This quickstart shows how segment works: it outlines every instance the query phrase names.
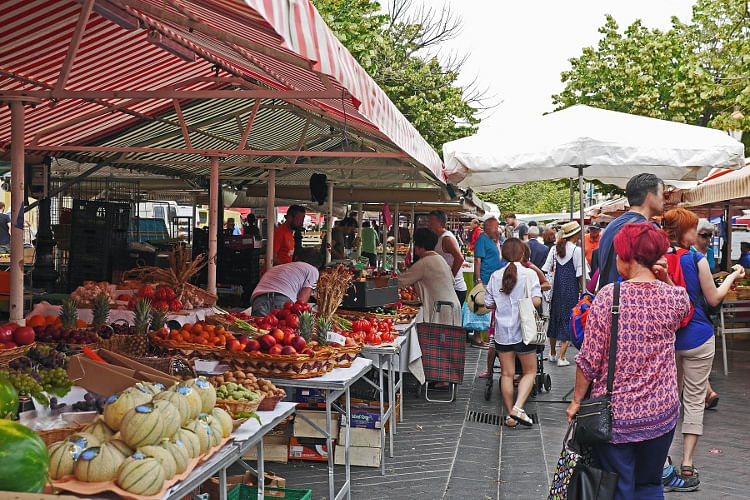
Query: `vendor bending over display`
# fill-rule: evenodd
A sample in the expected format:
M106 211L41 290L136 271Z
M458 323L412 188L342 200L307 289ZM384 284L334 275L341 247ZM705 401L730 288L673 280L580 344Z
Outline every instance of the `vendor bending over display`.
M322 264L322 257L316 250L309 248L304 248L297 255L294 262L278 265L265 272L252 294L251 298L252 314L256 316L264 316L270 313L273 308L282 309L285 302L293 302L299 299L307 303L319 277L319 269Z

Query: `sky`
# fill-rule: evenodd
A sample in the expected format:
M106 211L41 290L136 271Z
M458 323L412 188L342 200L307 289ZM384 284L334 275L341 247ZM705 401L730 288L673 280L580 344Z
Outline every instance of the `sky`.
M641 19L646 27L669 29L671 16L676 16L684 22L690 21L694 0L412 0L416 3L440 9L446 4L463 19L460 36L441 45L441 52L451 50L468 58L462 70L460 83L467 84L476 77L480 88L488 88L488 95L494 96L495 102L503 101L486 116L480 125L480 131L501 130L553 110L551 95L563 89L560 73L570 67L568 59L580 56L583 47L595 45L602 35L596 30L605 23L605 14L613 15L622 30L636 19Z

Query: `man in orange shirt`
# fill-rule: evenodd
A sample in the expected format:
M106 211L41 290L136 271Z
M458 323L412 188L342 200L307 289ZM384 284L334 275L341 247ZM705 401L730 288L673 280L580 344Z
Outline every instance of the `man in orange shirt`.
M274 229L273 256L273 265L285 264L292 262L295 247L294 236L294 231L302 229L304 223L305 213L305 208L299 205L293 205L288 208L285 221Z
M602 228L601 223L594 222L588 225L588 231L585 237L585 253L587 262L589 266L591 266L592 252L598 248L600 242L601 230Z

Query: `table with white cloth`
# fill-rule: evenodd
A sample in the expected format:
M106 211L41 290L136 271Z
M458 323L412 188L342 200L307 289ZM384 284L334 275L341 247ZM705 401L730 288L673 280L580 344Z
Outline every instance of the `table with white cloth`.
M750 328L746 327L740 327L726 328L727 319L730 319L734 325L738 317L747 316L746 313L750 313L750 300L737 300L733 301L725 301L721 303L719 316L720 318L720 327L716 334L721 336L722 348L722 355L724 370L724 376L728 375L728 364L726 338L726 334L732 334L732 342L736 333L750 333Z
M215 307L207 307L196 309L183 311L179 313L171 313L167 316L168 321L175 321L182 325L186 323L193 323L203 320L209 315L220 313ZM53 305L46 302L37 303L27 317L33 315L50 316L48 315L56 316L60 314L61 306ZM134 311L123 309L110 309L108 320L111 323L120 320L124 320L132 325L134 318ZM78 318L90 324L93 319L93 313L92 309L87 309L78 309Z
M316 424L308 419L303 414L299 414L297 418L302 418L325 437L328 455L329 500L337 500L344 497L351 499L351 468L349 439L350 419L350 387L370 370L372 366L372 360L357 357L349 368L335 368L330 372L318 377L303 379L269 378L275 386L323 390L325 396L326 428L322 429ZM340 490L336 493L334 478L334 453L333 442L336 437L332 435L332 407L344 416L345 442L345 481ZM336 402L341 395L345 395L345 407L341 408Z

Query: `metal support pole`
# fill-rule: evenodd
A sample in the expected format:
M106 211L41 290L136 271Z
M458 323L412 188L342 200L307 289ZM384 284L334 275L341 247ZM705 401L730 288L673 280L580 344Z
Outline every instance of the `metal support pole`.
M190 237L191 244L193 244L195 228L196 228L198 224L197 215L198 215L197 208L197 196L194 195L192 198L192 219L191 223L192 227L189 235Z
M216 294L217 282L217 267L218 249L217 236L218 232L221 228L218 218L219 190L219 157L211 157L210 179L209 192L209 224L208 247L207 289L209 293Z
M416 204L412 203L411 208L411 219L410 232L410 236L409 253L413 252L413 248L414 234L416 224L415 215L415 205Z
M332 258L331 251L333 245L332 240L333 218L333 200L334 184L329 181L328 184L328 204L327 225L326 240L329 247L326 252L326 264L330 264Z
M394 233L394 253L393 251L394 259L394 266L393 271L396 272L398 271L398 245L399 241L400 217L400 207L398 201L395 205L395 210Z
M579 201L581 236L581 257L582 261L581 266L582 271L581 280L581 290L582 292L586 290L587 277L586 274L585 242L585 236L584 231L585 227L584 210L584 188L583 169L585 166L581 165L577 165L578 173L579 195ZM571 211L571 217L572 215L572 209Z
M732 236L733 229L730 205L726 204L724 212L726 232L726 246L727 248L726 265L725 271L731 272L732 262Z
M358 258L361 256L362 245L361 244L362 228L364 216L363 211L363 204L359 202L358 209L358 236L360 240L360 244L358 246L356 250L355 257Z
M570 197L569 204L570 219L572 222L573 218L574 206L574 197L573 178L569 178L569 195Z
M386 222L385 214L383 212L382 217L383 220L382 225L382 243L383 247L382 252L382 267L383 271L386 271L387 247L387 238L388 228Z
M267 234L265 260L266 270L272 269L273 265L274 243L274 237L276 217L275 210L275 181L276 171L272 169L268 171L268 186L266 214L267 222Z
M16 227L16 221L20 219L23 225L24 175L24 149L25 115L24 104L20 101L10 101L11 115L11 229L11 242L10 291L10 304L9 309L10 321L19 324L23 324L24 312L23 303L24 281L24 260L23 256L24 238L24 229Z

